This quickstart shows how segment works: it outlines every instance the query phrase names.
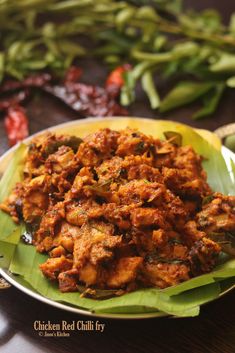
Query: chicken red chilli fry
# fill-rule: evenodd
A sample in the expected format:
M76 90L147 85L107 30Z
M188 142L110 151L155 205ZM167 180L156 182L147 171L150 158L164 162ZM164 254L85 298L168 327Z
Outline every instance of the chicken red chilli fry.
M235 197L213 192L207 182L206 172L202 168L202 157L196 153L191 146L179 146L170 140L163 141L128 128L121 131L103 129L87 136L83 140L77 137L47 133L34 138L30 143L24 169L24 180L16 185L11 194L0 206L2 210L10 214L15 222L24 221L34 229L33 242L38 252L48 253L48 260L40 266L42 273L52 281L57 281L61 292L77 291L82 286L87 292L97 290L116 290L123 293L145 287L154 287L163 288L181 283L195 276L211 271L216 266L221 250L220 242L212 239L213 233L223 237L226 232L235 233Z

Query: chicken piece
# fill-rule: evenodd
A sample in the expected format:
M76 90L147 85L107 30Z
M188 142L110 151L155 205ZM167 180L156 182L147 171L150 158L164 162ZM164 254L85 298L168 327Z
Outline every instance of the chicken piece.
M122 240L122 236L114 236L114 229L112 225L101 222L92 222L94 223L84 224L81 228L79 236L75 239L74 248L74 268L80 270L86 262L90 261L91 264L95 265L103 261L107 261L113 257L113 250L120 245Z
M90 252L90 262L95 265L101 262L107 262L107 260L112 259L114 255L113 249L117 248L121 243L121 236L112 236L108 237L102 241L97 242L92 245Z
M141 155L130 155L128 154L123 157L122 167L127 170L128 170L132 167L136 167L138 166L145 165L153 168L154 169L159 170L156 168L154 168L154 156L150 153L145 153Z
M51 280L56 280L59 274L60 273L68 270L72 268L73 264L73 260L66 258L63 254L61 257L57 258L51 258L47 259L47 261L39 266L44 275L47 277Z
M160 210L156 208L155 209L151 208L137 208L131 211L131 221L133 226L137 228L139 228L151 226L156 226L161 228L165 228L166 224L164 217L164 213Z
M49 155L54 153L62 146L67 146L72 148L74 152L76 152L80 143L81 143L81 139L77 137L73 136L65 135L56 135L48 132L41 135L35 137L32 141L29 146L29 150L24 171L26 175L34 176L38 176L44 174L46 170L45 164L44 164Z
M42 175L34 178L24 187L23 203L22 211L24 220L28 223L31 223L36 220L43 215L46 211L48 207L49 203L48 189L49 181L50 177L46 175Z
M149 252L153 252L155 250L156 246L153 240L152 235L152 230L148 230L147 228L140 230L142 229L133 228L130 233L131 237L131 239L130 243L135 245L136 251L137 254L144 258Z
M25 175L33 176L39 176L45 174L45 167L44 163L46 158L45 156L45 152L48 146L55 143L56 141L56 137L55 135L50 133L46 133L35 137L29 146L27 159L25 164L24 171Z
M194 218L199 207L197 200L194 200L186 199L181 201L183 202L183 203L186 211L188 215L189 218Z
M174 155L178 147L177 146L177 145L172 143L168 140L160 141L162 140L156 139L154 142L154 151L157 156L157 159L162 156L164 155L168 155L170 154L172 158L172 154Z
M35 190L36 191L31 191L26 194L24 198L23 205L23 215L24 219L27 223L31 223L41 217L46 210L48 205L48 195L39 191Z
M121 230L126 230L130 228L131 226L130 216L130 212L137 207L138 207L138 204L122 205L118 205L114 203L110 203L106 204L102 205L103 212L102 216L107 220L113 224L117 225Z
M79 274L79 281L85 283L86 286L89 287L87 286L97 285L102 288L103 284L100 278L99 277L99 267L94 265L89 262L87 262L80 268L78 272Z
M157 229L159 230L154 230L152 233L152 243L154 247L155 248L159 248L164 247L167 243L169 238L168 236L168 232L163 229Z
M124 257L131 257L140 256L140 253L138 253L136 246L134 243L132 236L130 233L125 233L127 234L123 235L123 240L119 247L115 249L115 257L116 259Z
M80 229L79 227L75 226L72 225L63 220L60 224L60 227L57 227L57 233L56 233L54 238L53 239L52 245L53 247L57 247L61 245L68 253L73 253L74 243L74 239L79 235Z
M153 142L153 138L147 136L137 130L133 130L128 128L124 130L123 130L119 137L117 141L118 147L115 154L121 157L128 155L136 155L141 154L141 155L149 150L151 145Z
M174 167L178 169L185 169L189 172L190 172L192 176L194 176L195 179L198 178L205 180L206 180L206 173L202 168L202 162L203 158L198 154L195 152L192 146L186 145L188 146L183 146L178 148L176 152L176 154L174 158Z
M104 162L102 164L95 168L96 172L98 177L99 183L104 183L108 181L112 180L112 181L120 179L121 176L122 178L122 171L123 173L122 166L123 159L117 156L110 159L104 160Z
M75 156L73 151L71 147L65 146L61 146L54 154L50 154L45 163L45 165L46 169L49 174L56 173L58 174L64 171L69 170L70 170L71 173L71 169L74 170L78 167L77 162L75 159Z
M208 185L204 179L200 177L196 177L192 175L192 173L185 168L185 169L168 168L164 167L162 171L165 183L168 188L177 195L185 197L197 197L202 198L209 194L211 191Z
M161 174L159 170L156 168L154 168L146 164L139 164L141 165L131 166L128 170L127 175L127 179L129 180L133 180L135 179L140 180L144 180L142 179L152 182L163 183L163 179Z
M61 245L58 246L52 249L49 253L50 257L58 258L59 257L63 255L66 255L66 251L64 247Z
M219 245L213 241L205 237L200 240L195 242L190 250L189 255L189 259L191 267L191 271L194 276L204 273L209 272L213 269L216 264L221 249Z
M69 270L64 272L62 272L58 275L59 287L59 288L62 293L69 292L76 292L77 290L77 281L78 283L77 275L77 271L73 269Z
M89 146L89 147L97 149L101 154L103 154L104 158L115 152L115 151L117 147L118 139L120 135L120 132L112 130L108 128L103 128L105 129L101 129L94 133L87 135L84 140Z
M65 207L66 211L66 219L70 224L78 226L81 226L86 222L91 219L95 219L100 217L103 215L103 211L102 206L97 203L92 199L88 199L84 199L79 201L73 201L67 202Z
M99 151L94 148L90 147L88 143L84 142L80 145L76 156L80 163L82 163L83 166L92 167L98 165L101 160L102 160L102 156L99 155Z
M144 265L141 278L145 284L145 285L158 287L161 288L165 288L169 286L175 285L187 280L190 279L189 268L186 264L176 263L152 263L146 262Z
M114 266L110 269L106 284L108 288L122 288L128 284L135 281L143 261L143 257L123 257L125 258L120 258Z
M166 190L164 185L159 183L153 183L149 182L146 180L134 180L120 186L117 194L120 200L121 204L128 205L132 203L146 202L150 203L159 204L163 200L164 194Z
M188 250L187 246L186 246L182 244L178 244L176 243L171 245L170 255L172 258L173 259L186 260L188 257ZM170 239L171 241L173 240L171 239Z
M173 166L174 160L176 153L178 147L176 145L169 143L171 142L165 141L155 140L154 143L154 153L156 157L154 161L154 167L159 168L160 170L164 167L167 167L172 168Z
M60 201L64 200L66 194L71 188L71 178L66 171L64 171L59 174L55 174L55 173L51 175L51 180L50 178L51 186L50 188L52 191L49 196L50 196L50 200L54 202L52 203L55 203L55 201Z
M34 243L37 247L37 250L41 252L46 251L48 251L48 247L45 248L45 244L44 239L49 236L52 240L55 237L56 233L56 227L59 223L65 216L64 203L60 202L55 205L55 206L48 210L42 218L39 229L35 232L34 239Z
M112 153L116 151L117 145L117 141L119 133L115 131L111 131L110 129L103 129L93 134L88 135L84 140L84 142L80 145L77 153L77 157L80 162L85 166L97 166L104 158L108 158L112 156Z
M165 194L165 202L163 205L163 209L165 210L166 220L173 225L176 230L181 230L183 227L189 216L184 204L180 198L172 193L170 190L167 190Z
M114 255L114 249L120 246L122 240L122 236L113 236L113 227L104 223L100 222L98 223L93 223L93 225L88 224L84 224L81 229L80 236L75 240L74 249L74 269L76 269L78 273L79 281L83 282L86 286L95 285L101 288L105 285L105 277L106 269L101 270L100 264L106 263L112 259Z
M83 167L77 174L74 180L71 190L71 192L66 195L66 199L75 198L80 196L80 197L84 195L84 186L88 185L92 185L95 183L94 176L92 172L90 167ZM90 196L88 195L92 193L85 193L85 196Z
M213 200L207 203L202 207L202 211L198 213L196 217L199 228L204 231L208 234L213 233L230 232L235 233L235 196L225 196L219 193L216 193L212 196Z
M39 243L33 242L36 246L37 251L42 253L44 252L48 252L52 250L53 248L53 238L50 236L46 236L46 234L44 234L44 235L40 241Z
M202 239L204 237L206 237L206 233L202 231L198 230L196 222L191 220L192 221L188 221L185 225L182 234L184 238L184 240L189 247L191 247L194 243L195 242Z

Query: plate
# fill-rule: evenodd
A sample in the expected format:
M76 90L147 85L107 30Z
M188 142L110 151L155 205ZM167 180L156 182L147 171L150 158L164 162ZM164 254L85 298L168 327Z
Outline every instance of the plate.
M156 125L156 120L139 118L119 118L88 118L61 124L39 132L31 136L23 142L28 143L33 137L46 131L50 131L58 133L68 134L72 132L75 135L82 137L90 133L94 132L98 129L107 127L111 129L118 130L122 129L128 126L132 128L139 128L144 133L149 134L150 129L154 129L154 125ZM18 276L11 273L6 269L2 268L0 271L0 275L4 278L11 284L28 295L42 302L60 309L72 312L78 314L104 318L129 319L143 319L147 318L168 316L168 314L158 311L134 314L124 314L94 313L77 307L52 300L27 287ZM226 162L227 167L232 179L234 180L234 176L231 164L231 158L235 163L235 155L229 150L223 146L222 149L222 153ZM17 146L15 146L5 153L0 159L0 175L2 175L8 164ZM214 134L206 130L199 130L195 130L208 141L210 141L215 147L219 147L219 141L216 139ZM226 286L220 296L235 288L235 284L232 283ZM164 130L167 125L167 121L162 121L161 123ZM176 128L183 124L174 123Z

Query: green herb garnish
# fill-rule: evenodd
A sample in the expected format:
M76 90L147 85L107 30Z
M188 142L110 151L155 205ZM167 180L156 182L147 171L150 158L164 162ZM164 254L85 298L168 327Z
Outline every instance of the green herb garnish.
M172 131L166 131L165 130L164 135L168 142L169 142L179 147L182 146L182 135L179 133Z
M202 206L203 206L211 202L214 198L214 196L212 195L207 195L209 196L205 196L202 201Z

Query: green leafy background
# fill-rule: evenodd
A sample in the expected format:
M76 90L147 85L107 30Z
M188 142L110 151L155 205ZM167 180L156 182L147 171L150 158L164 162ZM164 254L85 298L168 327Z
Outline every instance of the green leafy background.
M44 277L39 269L39 264L45 261L47 256L36 252L35 247L23 243L19 240L25 225L15 225L9 216L0 211L0 222L1 226L0 239L0 268L9 269L15 276L16 281L52 300L61 302L78 307L97 314L101 313L116 314L133 314L134 318L137 314L150 313L156 313L156 317L162 313L184 317L198 315L201 305L217 298L222 291L235 285L235 259L227 260L226 256L221 256L221 264L211 273L196 277L181 284L162 290L156 288L139 290L122 296L103 300L98 300L80 297L79 293L60 293L56 284L50 282ZM138 128L145 133L156 137L163 138L163 131L175 131L181 133L183 137L183 144L191 144L199 154L205 158L203 164L208 176L209 183L214 190L233 195L235 191L234 175L230 173L220 150L219 140L211 133L204 131L197 131L187 126L169 121L155 121L139 119L119 118L93 121L77 122L55 128L58 132L74 134L81 137L85 136L89 132L93 132L100 128L107 127L114 129L120 129L125 127ZM10 161L0 182L0 201L4 200L16 182L22 178L23 164L27 148L25 144L21 144L10 157L3 158L0 163L0 170L6 158ZM234 164L230 160L230 169L235 170Z

